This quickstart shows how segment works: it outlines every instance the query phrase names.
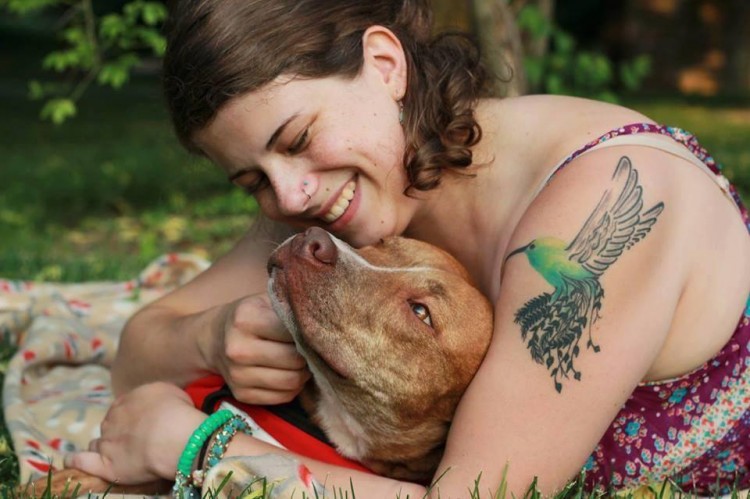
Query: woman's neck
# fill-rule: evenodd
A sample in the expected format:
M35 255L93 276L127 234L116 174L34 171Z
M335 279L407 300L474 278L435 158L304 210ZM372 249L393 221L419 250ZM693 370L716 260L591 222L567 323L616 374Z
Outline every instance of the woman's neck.
M513 127L513 118L507 113L499 112L500 101L489 101L477 109L477 116L483 132L483 139L474 148L474 165L467 171L471 176L446 171L439 187L431 191L417 194L423 201L404 235L426 241L448 251L465 265L483 292L492 298L499 287L500 266L508 245L519 221L531 202L536 191L546 172L527 156L528 144L523 147L514 139L515 133L508 133L508 127Z

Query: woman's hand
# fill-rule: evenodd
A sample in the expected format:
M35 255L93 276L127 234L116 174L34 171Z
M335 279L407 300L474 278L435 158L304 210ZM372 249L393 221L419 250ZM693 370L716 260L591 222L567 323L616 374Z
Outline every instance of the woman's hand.
M207 361L226 381L235 397L242 402L266 405L288 402L298 394L310 376L304 358L298 353L290 335L271 307L267 293L263 292L236 301L224 307L224 311L219 314L217 328L208 345L204 345L201 349Z
M188 395L175 385L159 382L140 386L115 401L101 424L101 437L90 442L89 451L70 454L65 458L65 466L77 469L113 482L132 484L151 482L159 478L174 479L178 460L190 436L207 416L195 408Z

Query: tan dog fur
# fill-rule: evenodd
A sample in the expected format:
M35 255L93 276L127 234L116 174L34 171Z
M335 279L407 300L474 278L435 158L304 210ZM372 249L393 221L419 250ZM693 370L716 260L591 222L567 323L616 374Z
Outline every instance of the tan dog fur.
M302 393L303 406L344 456L358 460L379 474L402 479L429 480L437 467L455 408L484 356L492 334L492 307L486 299L471 283L467 271L449 254L429 244L405 238L389 238L376 245L355 250L321 229L312 228L287 240L269 258L269 291L275 311L290 330L300 352L306 357L314 379ZM110 484L72 469L53 474L53 493L60 493L67 480L82 482L81 491L104 491ZM116 491L146 493L169 490L163 484L112 489ZM431 327L419 318L413 308L417 303L427 307L432 323ZM37 490L44 491L45 477L34 484Z
M292 333L299 350L306 357L316 383L304 394L305 407L343 455L358 460L378 473L397 478L426 480L431 477L442 454L444 442L456 405L477 370L489 344L492 332L492 308L484 296L472 286L466 270L447 253L426 243L404 238L391 238L357 251L320 229L314 228L289 240L275 251L269 262L270 273L269 290L275 311ZM417 303L429 308L432 327L421 321L412 308Z

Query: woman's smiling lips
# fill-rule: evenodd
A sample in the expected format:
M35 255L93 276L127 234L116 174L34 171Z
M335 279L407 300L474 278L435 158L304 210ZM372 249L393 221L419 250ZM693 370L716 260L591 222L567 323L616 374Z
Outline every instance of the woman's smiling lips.
M356 184L353 180L348 182L340 192L338 197L328 211L321 218L328 223L332 223L342 216L348 207L355 194Z
M357 193L356 177L347 182L338 192L324 207L316 217L331 225L344 225L341 223L337 224L336 222L344 222L344 218L349 219L344 215L349 209Z

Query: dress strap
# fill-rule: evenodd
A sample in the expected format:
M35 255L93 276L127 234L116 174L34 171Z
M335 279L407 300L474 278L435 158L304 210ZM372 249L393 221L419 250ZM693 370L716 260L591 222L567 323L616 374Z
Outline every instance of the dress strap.
M679 128L647 123L634 123L610 131L573 152L554 167L537 190L535 196L544 188L557 173L579 156L600 148L624 145L635 145L655 148L672 154L682 158L696 165L703 171L709 175L742 213L744 207L737 191L721 173L721 167L707 151L698 142L695 136L688 132ZM674 140L673 144L657 139L652 134L668 136Z

